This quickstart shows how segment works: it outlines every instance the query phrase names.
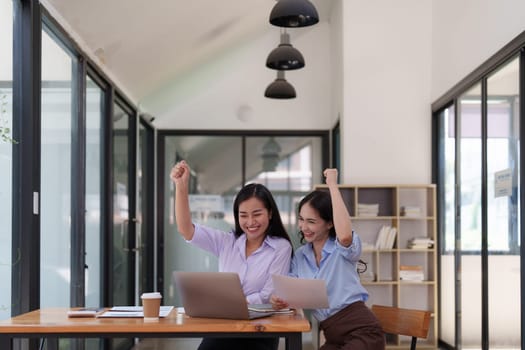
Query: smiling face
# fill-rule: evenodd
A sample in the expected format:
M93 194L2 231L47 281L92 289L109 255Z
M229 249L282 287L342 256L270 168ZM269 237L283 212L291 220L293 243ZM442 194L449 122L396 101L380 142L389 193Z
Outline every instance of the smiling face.
M239 224L241 228L246 234L247 239L251 241L258 241L262 242L264 239L269 226L270 218L270 213L262 201L255 197L245 200L239 204Z
M312 207L309 203L305 203L300 209L298 222L299 228L302 232L304 236L305 241L309 243L324 243L329 236L330 229L333 227L333 223L326 221L322 219L317 210Z

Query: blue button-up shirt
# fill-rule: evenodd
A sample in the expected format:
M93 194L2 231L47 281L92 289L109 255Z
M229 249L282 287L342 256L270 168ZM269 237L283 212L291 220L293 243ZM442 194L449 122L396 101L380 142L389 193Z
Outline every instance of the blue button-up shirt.
M357 266L361 253L361 241L357 234L353 233L352 244L348 247L344 247L334 238L329 238L323 247L321 260L319 266L317 266L314 252L311 242L298 248L293 258L289 275L295 277L313 279L322 279L326 281L329 304L329 308L313 310L313 314L318 320L322 321L347 306L357 301L366 301L368 298L368 293L365 288L361 285L357 270Z
M253 304L269 303L269 299L273 291L272 274L287 274L289 270L292 251L292 247L289 241L283 238L267 236L260 247L246 258L246 234L242 235L236 239L233 232L227 232L194 223L195 229L191 243L217 256L219 261L219 272L238 272L242 287L248 303Z

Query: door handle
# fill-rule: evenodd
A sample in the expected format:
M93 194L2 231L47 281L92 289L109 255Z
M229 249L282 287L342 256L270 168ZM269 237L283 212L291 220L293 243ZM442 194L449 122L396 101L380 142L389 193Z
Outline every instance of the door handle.
M138 247L136 242L134 243L135 247L130 249L128 246L129 223L130 221L134 223L140 223L140 220L139 220L135 218L131 218L130 220L126 219L121 224L121 231L122 247L123 251L127 252L132 251L134 252L139 250L141 248L139 247ZM128 230L126 231L124 227L124 225L128 225ZM140 237L140 233L138 229L137 232L137 237Z

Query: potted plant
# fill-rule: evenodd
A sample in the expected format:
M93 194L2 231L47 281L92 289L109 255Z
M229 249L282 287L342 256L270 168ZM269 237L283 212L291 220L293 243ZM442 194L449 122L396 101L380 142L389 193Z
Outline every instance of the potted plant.
M18 142L11 137L11 129L8 124L7 113L7 94L3 93L0 96L0 140L4 142L8 142L16 144Z

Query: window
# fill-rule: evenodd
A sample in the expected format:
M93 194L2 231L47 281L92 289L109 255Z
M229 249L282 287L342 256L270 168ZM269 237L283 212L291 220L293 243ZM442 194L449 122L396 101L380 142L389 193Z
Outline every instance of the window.
M492 348L520 349L521 336L520 307L516 307L523 298L520 283L522 276L520 265L520 186L520 103L520 73L518 53L504 60L500 59L493 66L489 64L481 70L478 79L458 84L464 88L452 94L449 104L435 111L437 143L436 167L439 187L440 236L442 240L440 262L441 277L440 284L440 339L446 343L458 347L481 348L484 339L488 339Z
M13 44L13 15L12 0L0 0L0 170L0 214L0 255L0 278L5 286L11 286L11 267L20 257L18 252L18 256L12 257L11 251L12 241L11 237L12 231L12 208L11 204L12 190L12 144L10 140L12 136L11 132L12 118L12 98ZM0 288L0 319L5 319L11 316L11 288Z
M70 264L71 256L70 252L71 236L71 193L72 109L72 79L73 63L69 54L50 36L46 30L42 30L42 80L41 115L41 198L40 222L41 232L41 307L62 306L69 306L70 296Z

